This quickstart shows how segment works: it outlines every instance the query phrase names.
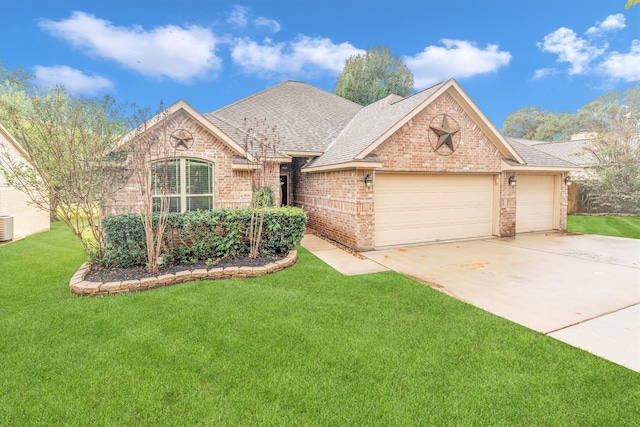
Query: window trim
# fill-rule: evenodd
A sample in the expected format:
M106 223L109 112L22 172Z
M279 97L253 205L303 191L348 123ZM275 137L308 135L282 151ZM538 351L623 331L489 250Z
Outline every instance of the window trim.
M181 157L180 158L160 159L155 159L151 165L161 162L174 160L178 161L178 166L179 170L178 177L178 187L180 192L175 194L155 195L153 193L156 191L152 190L152 198L156 199L164 196L170 200L174 198L179 198L179 210L174 212L186 212L188 205L187 201L189 197L211 197L211 209L214 209L215 197L215 163L205 159ZM211 174L210 178L211 184L211 193L193 194L189 194L187 170L190 168L189 163L194 162L203 163L209 165ZM154 183L156 181L152 175L150 182ZM150 172L154 173L153 165Z

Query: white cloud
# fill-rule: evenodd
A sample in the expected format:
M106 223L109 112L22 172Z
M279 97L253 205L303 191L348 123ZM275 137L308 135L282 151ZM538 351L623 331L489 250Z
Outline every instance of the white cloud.
M598 48L585 39L579 36L571 29L562 27L557 30L544 36L543 42L538 42L537 45L542 51L557 54L557 62L568 62L571 66L568 74L581 74L585 72L591 62L606 51L606 46L602 48Z
M598 23L594 26L589 28L586 33L588 35L597 35L609 31L613 31L623 29L626 27L624 14L618 13L620 14L610 15L603 21Z
M72 93L88 95L95 95L113 88L114 84L109 80L103 77L95 75L91 76L85 74L81 71L67 66L35 66L34 71L38 85L45 87L52 87L62 85Z
M320 71L337 74L341 71L347 59L353 55L366 53L365 51L357 48L347 42L336 44L327 38L315 38L304 36L298 36L294 41L288 42L275 43L269 39L265 39L262 43L258 43L248 38L236 39L232 49L232 59L247 73L256 73L260 75L267 76L291 74L295 75L314 74Z
M233 8L227 20L227 22L237 27L242 28L246 28L248 21L248 15L250 10L248 7L235 5Z
M249 7L235 5L227 18L227 22L235 27L243 29L247 28L250 22L258 29L265 29L271 32L276 33L280 31L281 27L280 23L276 20L260 16L254 19L249 19L252 13Z
M534 76L533 78L537 80L549 75L557 74L557 70L553 68L543 68L541 69L535 70Z
M505 51L500 51L497 45L489 44L483 49L477 47L474 43L462 40L441 39L442 46L429 46L415 56L408 56L404 58L404 62L413 73L416 89L422 89L449 78L465 78L497 71L500 67L508 65L512 57L510 53Z
M280 31L281 27L278 21L269 18L263 17L259 17L254 20L254 25L258 28L265 28L270 31L274 33L276 33Z
M640 54L639 41L633 40L629 53L625 54L614 51L607 54L609 46L604 38L609 33L626 28L625 16L620 13L607 16L604 20L591 27L584 33L584 37L578 36L574 30L562 27L544 37L543 42L536 43L541 51L557 55L556 62L565 62L571 64L568 71L569 75L593 73L599 73L614 80L620 79L630 81L640 80L639 61ZM540 73L536 70L536 79L550 73Z
M57 37L68 41L75 47L95 56L112 60L127 68L148 76L165 77L180 81L188 81L195 77L202 76L212 71L218 71L221 67L221 59L215 55L216 40L213 33L208 29L198 26L181 27L172 25L146 30L139 26L126 27L116 26L110 22L83 12L73 12L70 18L59 21L44 20L39 23L40 27Z
M609 76L615 79L619 79L627 81L640 81L640 40L633 40L629 53L625 54L613 51L602 64L603 71Z

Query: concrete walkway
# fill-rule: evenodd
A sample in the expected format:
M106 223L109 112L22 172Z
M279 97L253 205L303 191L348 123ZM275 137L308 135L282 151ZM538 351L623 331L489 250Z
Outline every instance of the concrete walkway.
M320 238L313 234L305 234L301 242L301 246L344 275L350 276L355 275L374 273L385 271L389 271L389 268L381 265L369 259L361 259L345 251L325 240Z

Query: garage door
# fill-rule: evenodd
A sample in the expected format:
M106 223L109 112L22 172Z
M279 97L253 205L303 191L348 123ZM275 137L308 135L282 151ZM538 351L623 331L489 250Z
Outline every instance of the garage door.
M493 177L489 175L449 175L385 174L377 173L375 180L375 247L439 241L445 240L487 236L492 235L493 201Z
M517 175L516 233L536 231L549 230L553 228L554 198L554 176Z

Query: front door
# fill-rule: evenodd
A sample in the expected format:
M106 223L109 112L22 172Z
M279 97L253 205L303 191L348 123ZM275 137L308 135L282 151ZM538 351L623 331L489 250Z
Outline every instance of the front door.
M287 175L280 175L280 202L281 206L285 206L289 205L289 176Z

